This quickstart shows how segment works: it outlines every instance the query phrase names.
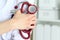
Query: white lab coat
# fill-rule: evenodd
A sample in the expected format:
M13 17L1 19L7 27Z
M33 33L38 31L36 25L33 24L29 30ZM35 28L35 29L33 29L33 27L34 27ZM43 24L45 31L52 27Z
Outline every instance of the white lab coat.
M9 20L10 19L12 14L11 11L12 9L13 11L15 4L16 6L19 2L26 1L24 0L0 0L0 22L7 20ZM24 40L20 35L17 29L15 30L13 30L9 32L5 33L1 35L0 36L0 40ZM24 33L23 33L26 37L28 35ZM31 38L27 39L30 40L30 39Z

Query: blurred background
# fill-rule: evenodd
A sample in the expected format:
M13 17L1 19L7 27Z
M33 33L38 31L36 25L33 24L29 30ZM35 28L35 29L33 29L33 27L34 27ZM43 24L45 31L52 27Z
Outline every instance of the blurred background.
M32 4L33 4L37 5L38 9L38 12L36 13L37 21L37 25L35 29L33 31L31 40L60 40L60 0L26 0L28 1ZM9 38L7 37L11 35L9 35L6 37ZM2 36L5 37L7 36ZM11 33L7 33L9 34ZM4 1L5 1L6 0L4 0ZM21 0L19 0L19 1L20 1ZM1 4L1 3L0 2L0 4ZM3 6L3 5L2 4L2 6ZM5 11L5 10L4 9L4 11ZM4 18L5 18L5 17L4 16ZM1 20L1 19L0 18L0 20ZM14 35L14 32L13 33ZM1 39L0 38L0 40L1 40Z
M27 0L30 2L37 5L39 9L39 10L36 15L37 17L37 26L34 30L32 36L33 37L32 40L60 40L60 0Z

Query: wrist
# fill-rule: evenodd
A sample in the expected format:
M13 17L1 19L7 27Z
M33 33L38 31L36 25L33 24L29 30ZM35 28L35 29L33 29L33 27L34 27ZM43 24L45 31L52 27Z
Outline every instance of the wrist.
M11 28L11 30L14 30L16 28L13 26L14 22L13 24L13 19L10 19L9 21L9 25Z
M18 21L14 18L11 18L13 19L10 19L9 23L11 27L12 30L17 29L18 29L17 25L18 27L17 22Z

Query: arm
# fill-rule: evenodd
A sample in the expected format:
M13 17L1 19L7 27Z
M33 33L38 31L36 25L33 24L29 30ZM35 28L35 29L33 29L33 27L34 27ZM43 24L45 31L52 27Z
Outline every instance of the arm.
M10 19L9 21L1 22L0 25L0 35L9 31L13 30L13 29L10 23L11 21Z
M36 18L34 13L33 15L27 14L23 14L19 11L21 10L17 11L13 18L4 22L0 23L0 34L2 34L10 31L16 29L20 29L21 30L26 29L30 29L33 28L31 29L35 28L36 22ZM34 26L31 26L31 24L34 24ZM34 20L34 21L33 22L33 20Z

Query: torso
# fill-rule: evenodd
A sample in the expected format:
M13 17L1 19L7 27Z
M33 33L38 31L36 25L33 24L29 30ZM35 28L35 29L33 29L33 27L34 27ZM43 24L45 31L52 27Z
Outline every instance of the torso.
M0 5L0 22L2 22L10 19L12 14L11 11L12 10L13 10L15 5L22 1L25 1L23 0L15 0L17 1L13 0L6 0L8 1L4 0L3 2L4 2L2 5L2 0L1 0ZM2 39L7 40L24 40L20 35L18 31L19 30L16 30L12 31L5 33L0 36L0 40L4 40ZM14 35L14 39L13 37ZM28 40L30 40L29 38ZM25 33L25 35L26 35L26 34Z

